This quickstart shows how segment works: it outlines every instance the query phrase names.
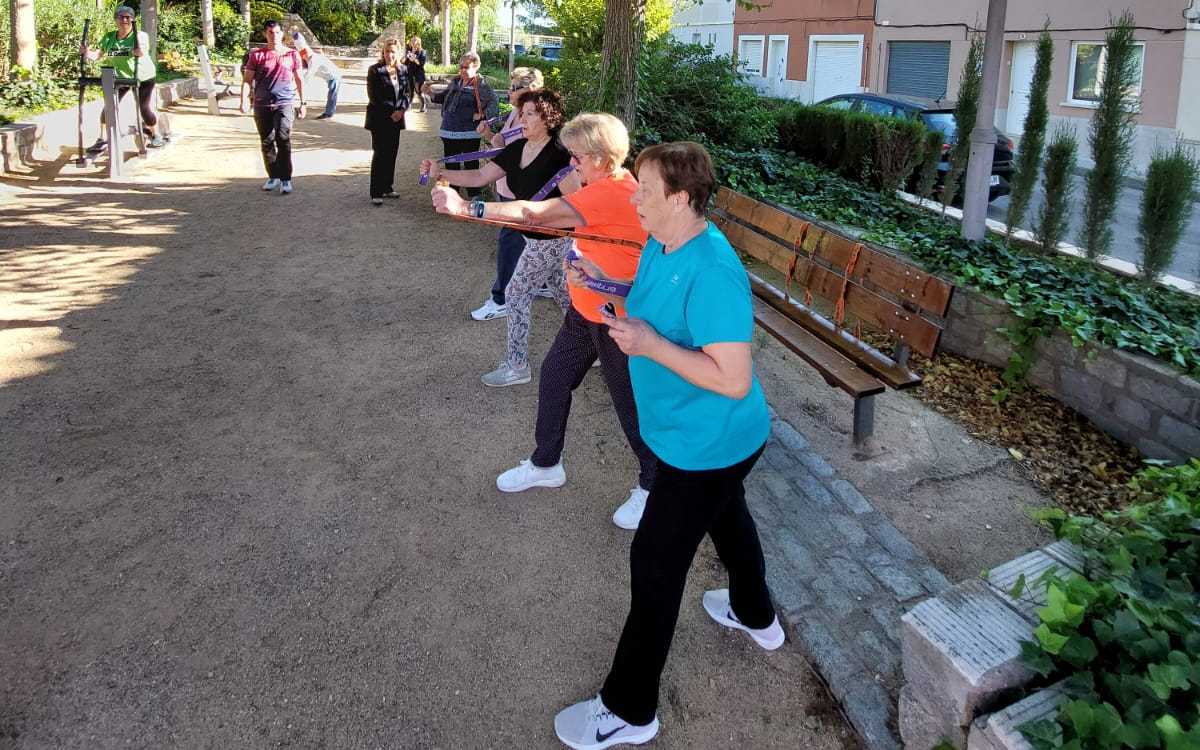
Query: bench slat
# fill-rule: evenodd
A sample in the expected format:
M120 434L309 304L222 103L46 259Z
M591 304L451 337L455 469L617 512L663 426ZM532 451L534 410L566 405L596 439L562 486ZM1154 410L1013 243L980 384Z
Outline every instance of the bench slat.
M719 214L714 214L711 218L713 222L725 235L731 245L756 259L765 263L775 270L787 276L793 258L796 254L793 249L754 231ZM807 266L809 260L802 255L797 266L796 278L803 278L802 272Z
M886 388L885 384L862 369L852 361L755 295L753 299L755 322L792 351L814 367L831 386L837 387L855 398L882 393Z
M921 376L855 338L847 331L837 329L832 322L800 304L785 300L783 292L754 274L747 273L756 299L766 303L808 331L819 340L836 350L856 365L895 389L900 390L918 385L922 382Z
M928 357L934 356L941 331L937 326L922 318L914 311L908 311L855 283L846 283L845 304L847 327L852 319L860 319L865 327L874 328L898 338L909 345L912 350ZM807 287L814 296L835 300L840 296L844 277L813 263L807 282Z
M952 292L952 286L914 266L864 245L850 275L851 279L873 285L883 292L893 296L906 306L914 306L935 316L944 318L948 309ZM816 256L835 269L844 269L852 258L856 241L829 232L816 250Z
M788 243L793 243L799 238L804 226L810 222L779 209L724 187L719 187L715 206L743 222L757 226Z

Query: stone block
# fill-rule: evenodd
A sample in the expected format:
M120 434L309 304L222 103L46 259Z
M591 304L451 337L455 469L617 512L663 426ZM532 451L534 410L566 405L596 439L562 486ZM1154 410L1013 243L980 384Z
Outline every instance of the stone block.
M956 724L948 719L944 712L928 705L917 696L911 686L905 685L900 692L898 704L898 726L901 737L909 750L930 750L944 741L957 750L964 750L967 745L967 728Z
M1060 365L1073 368L1078 365L1081 353L1074 345L1070 337L1061 332L1057 332L1049 337L1040 339L1035 345L1036 352L1041 356L1052 360Z
M877 513L863 517L863 524L868 534L893 555L903 561L924 560L924 556L920 552L889 520Z
M983 581L973 580L957 585L939 597L922 602L901 618L902 662L905 679L929 704L945 706L954 724L966 726L979 714L989 709L1007 692L1028 682L1033 675L1020 661L1020 643L1032 637L1033 626L1001 601Z
M836 479L829 485L834 493L846 508L856 515L872 512L874 509L870 502L848 481L844 479Z
M890 719L892 699L883 686L864 675L855 681L841 698L843 710L868 750L901 750L901 746L892 732Z
M1057 380L1058 367L1054 361L1045 357L1038 357L1028 374L1028 380L1036 386L1053 393L1057 392L1059 386Z
M766 446L763 455L765 462L770 466L782 472L786 473L794 470L798 464L793 454L777 440L770 440Z
M1156 374L1149 374L1143 371L1131 371L1129 379L1129 390L1132 395L1140 399L1147 401L1160 407L1169 414L1186 414L1191 404L1191 398L1186 393L1182 385L1178 384L1178 379L1166 380Z
M798 461L813 474L819 478L824 479L829 479L833 477L835 472L832 466L822 457L811 451L805 451L797 455Z
M1090 415L1101 408L1104 401L1104 389L1101 381L1087 374L1072 367L1064 365L1059 368L1059 394L1064 402L1069 405L1076 406L1086 414Z
M1046 605L1045 588L1035 583L1046 571L1053 570L1064 576L1069 574L1070 570L1057 559L1039 550L1035 550L994 568L984 574L984 579L996 594L1028 620L1035 625L1039 622L1037 611ZM1022 574L1025 578L1026 586L1020 596L1014 598L1009 594Z
M1145 406L1145 402L1139 399L1131 398L1125 395L1118 395L1113 404L1113 412L1117 418L1137 431L1146 432L1151 429L1152 417L1151 411Z
M833 525L842 535L850 545L856 548L860 547L867 542L868 536L866 532L860 524L852 516L838 515L830 515L829 520Z
M783 474L778 471L770 469L765 469L759 473L763 485L770 494L777 505L785 510L795 503L795 491L791 484Z
M1148 438L1144 438L1137 441L1135 445L1139 452L1146 458L1158 459L1183 463L1187 457L1167 446Z
M868 597L880 592L874 580L860 564L846 554L832 556L824 562L847 597Z
M822 482L808 470L797 467L789 476L798 492L809 501L810 505L814 506L822 512L827 512L836 508L834 497Z
M1188 424L1171 415L1164 415L1160 421L1158 431L1159 439L1177 452L1190 456L1200 456L1200 428L1192 424Z
M827 574L822 574L815 577L811 582L811 586L825 614L832 620L840 621L850 616L855 610L861 606L856 600L856 596L845 591L837 581Z
M1090 347L1080 359L1083 370L1089 374L1118 389L1124 389L1128 376L1128 369L1124 360L1113 355L1111 349L1106 348Z
M871 566L870 572L895 598L900 603L908 601L927 595L925 588L919 583L896 566Z
M855 641L860 655L865 663L867 671L890 679L898 673L900 664L900 653L898 645L880 634L867 629L862 629L856 634Z
M779 419L774 422L773 434L784 447L796 452L807 451L809 447L808 441L793 427L783 419Z
M1065 698L1056 685L1047 689L1039 691L1004 709L975 721L971 726L967 746L968 750L1033 750L1033 746L1021 734L1020 727L1026 723L1043 719L1050 719L1057 714L1059 707Z
M1085 559L1081 549L1068 540L1059 540L1042 548L1042 552L1054 558L1075 572L1083 573L1085 569Z
M818 670L830 687L832 693L840 702L848 693L852 682L857 679L861 679L864 672L863 666L848 645L835 638L831 631L818 619L808 618L796 624L794 633L806 653L816 665Z

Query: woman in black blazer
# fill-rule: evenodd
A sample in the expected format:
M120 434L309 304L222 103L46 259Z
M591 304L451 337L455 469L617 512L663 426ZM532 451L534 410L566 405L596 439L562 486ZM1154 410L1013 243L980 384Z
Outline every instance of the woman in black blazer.
M401 131L405 129L404 117L409 104L409 84L405 67L400 58L400 42L395 38L386 40L382 48L380 60L368 70L367 79L368 103L365 126L371 132L373 153L371 168L370 194L372 205L381 206L384 198L399 198L393 189L395 167Z

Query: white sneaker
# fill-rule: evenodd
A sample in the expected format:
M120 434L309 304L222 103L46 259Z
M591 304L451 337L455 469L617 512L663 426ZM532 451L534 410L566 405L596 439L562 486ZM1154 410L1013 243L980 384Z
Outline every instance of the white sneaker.
M658 734L659 722L656 716L650 724L639 726L627 724L605 707L599 695L591 699L575 704L559 712L554 720L557 737L569 747L575 750L599 750L620 744L643 744L653 739Z
M482 306L474 310L470 314L471 318L477 321L484 321L507 317L507 308L506 304L499 304L489 297Z
M746 631L758 645L767 650L774 650L778 648L784 643L785 635L777 616L768 628L760 629L752 629L740 623L731 609L728 588L704 592L702 599L704 608L711 618L721 625L731 628Z
M632 530L637 529L644 511L647 497L649 493L639 485L632 489L629 497L615 512L612 517L614 524L623 529Z
M282 180L280 190L281 194L290 194L293 189L293 185L291 180Z
M499 490L510 493L520 492L535 487L547 487L554 488L563 486L567 480L561 461L553 467L544 468L533 465L531 460L525 459L517 466L504 472L496 478L496 485Z
M531 370L529 366L522 368L514 368L507 364L501 364L498 368L480 377L483 384L490 387L504 387L529 383L531 379Z
M262 186L262 190L267 191L272 191L278 189L280 185L280 180L276 178L271 178L266 181Z

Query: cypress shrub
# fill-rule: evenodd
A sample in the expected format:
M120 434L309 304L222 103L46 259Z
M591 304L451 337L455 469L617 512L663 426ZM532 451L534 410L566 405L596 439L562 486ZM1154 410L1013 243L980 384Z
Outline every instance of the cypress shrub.
M1142 258L1138 268L1144 280L1155 281L1163 275L1173 262L1178 243L1188 222L1192 202L1195 198L1200 165L1194 153L1178 142L1172 150L1159 150L1152 160L1147 173L1139 222L1139 236Z
M955 114L957 137L950 154L950 167L943 185L941 198L944 205L951 204L959 191L961 181L967 167L970 150L970 133L975 128L982 86L982 62L984 46L984 38L977 34L972 37L967 57L964 63Z
M848 120L848 112L827 107L816 107L821 125L821 136L822 152L819 162L829 169L838 170L843 157L847 138Z
M1104 78L1101 84L1098 107L1093 116L1089 136L1089 144L1095 165L1086 178L1083 237L1087 257L1094 259L1107 253L1112 241L1111 223L1122 181L1131 158L1135 119L1129 96L1137 84L1139 67L1134 36L1134 17L1127 10L1114 24L1105 39Z
M1043 175L1043 203L1034 233L1045 252L1055 251L1060 240L1065 236L1070 224L1070 210L1073 197L1072 172L1075 166L1077 151L1077 139L1073 130L1066 126L1061 125L1056 129L1047 151Z
M867 185L871 178L874 151L875 131L875 118L865 113L846 113L844 121L844 143L838 167L845 177Z
M1031 88L1028 111L1024 121L1020 147L1016 156L1007 216L1006 220L1009 234L1023 221L1036 182L1043 150L1049 114L1048 109L1048 91L1053 60L1053 41L1048 31L1049 23L1048 18L1037 43L1036 60Z
M923 159L919 169L915 187L917 195L924 199L931 199L939 173L938 167L941 159L944 140L944 135L936 129L927 132L925 137Z
M876 187L883 193L893 193L904 186L915 168L924 156L926 131L922 121L906 118L880 118L874 123L873 172Z

